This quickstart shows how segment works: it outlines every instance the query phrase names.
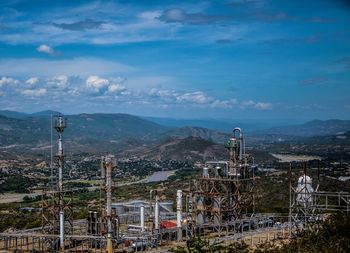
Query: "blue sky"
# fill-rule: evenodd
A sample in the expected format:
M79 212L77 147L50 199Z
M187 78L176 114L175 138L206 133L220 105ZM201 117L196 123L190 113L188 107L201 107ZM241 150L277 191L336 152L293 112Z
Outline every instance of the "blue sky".
M10 0L0 2L0 109L28 112L50 109L68 113L95 112L122 112L148 116L187 118L285 119L322 119L337 118L350 119L350 2L345 0L294 0L285 0L159 1L32 1Z

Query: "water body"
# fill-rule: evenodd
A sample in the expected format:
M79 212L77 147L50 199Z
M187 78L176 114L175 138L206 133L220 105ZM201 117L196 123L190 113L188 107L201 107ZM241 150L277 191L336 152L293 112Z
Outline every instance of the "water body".
M155 172L149 177L148 182L158 182L165 181L167 180L169 176L173 175L176 172L174 171L157 171L159 172Z

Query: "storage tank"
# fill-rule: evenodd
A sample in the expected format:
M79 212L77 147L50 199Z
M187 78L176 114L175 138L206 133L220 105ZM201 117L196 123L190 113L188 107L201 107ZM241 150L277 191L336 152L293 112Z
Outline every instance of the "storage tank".
M208 167L204 167L203 170L203 177L205 178L209 178L209 168Z
M312 179L308 176L304 174L303 176L299 177L296 192L297 190L297 195L296 200L298 204L304 206L304 207L312 205L312 194L314 191L313 187L312 186Z
M197 214L196 223L199 225L203 224L205 222L204 211L204 197L200 196L199 198L198 196L197 203L197 209L198 213Z

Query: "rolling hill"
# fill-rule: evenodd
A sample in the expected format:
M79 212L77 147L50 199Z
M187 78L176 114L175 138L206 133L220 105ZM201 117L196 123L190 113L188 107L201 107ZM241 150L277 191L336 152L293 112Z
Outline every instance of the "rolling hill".
M198 137L190 137L182 138L178 138L172 137L164 139L153 145L149 146L137 151L137 155L140 157L155 160L162 160L167 159L176 160L203 161L213 159L223 159L227 156L227 152L222 144L221 145Z
M200 127L183 127L181 128L177 128L164 133L161 137L168 137L179 138L194 137L198 137L208 141L210 141L218 143L223 143L230 137L230 133L225 133L209 129Z

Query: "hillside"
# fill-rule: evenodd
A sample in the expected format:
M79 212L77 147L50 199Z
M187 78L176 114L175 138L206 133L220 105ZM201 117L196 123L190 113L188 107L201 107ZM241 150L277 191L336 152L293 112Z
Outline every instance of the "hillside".
M187 137L182 139L173 137L165 139L151 146L149 146L137 151L137 155L143 158L159 160L165 160L167 159L176 160L201 161L213 159L223 159L228 155L223 145L217 144L199 137Z
M68 126L64 134L64 139L71 141L79 141L83 142L87 140L109 141L121 141L129 138L146 139L153 139L170 129L149 121L144 120L138 117L126 114L81 114L79 115L71 115L67 116ZM20 119L11 118L0 116L0 146L17 145L21 145L26 144L32 146L47 144L50 142L50 116L42 117L44 116L31 117Z
M183 138L190 137L197 137L213 142L219 143L221 144L225 142L230 136L230 134L226 133L219 132L214 130L198 127L181 127L183 128L178 128L164 133L162 136L163 137Z

